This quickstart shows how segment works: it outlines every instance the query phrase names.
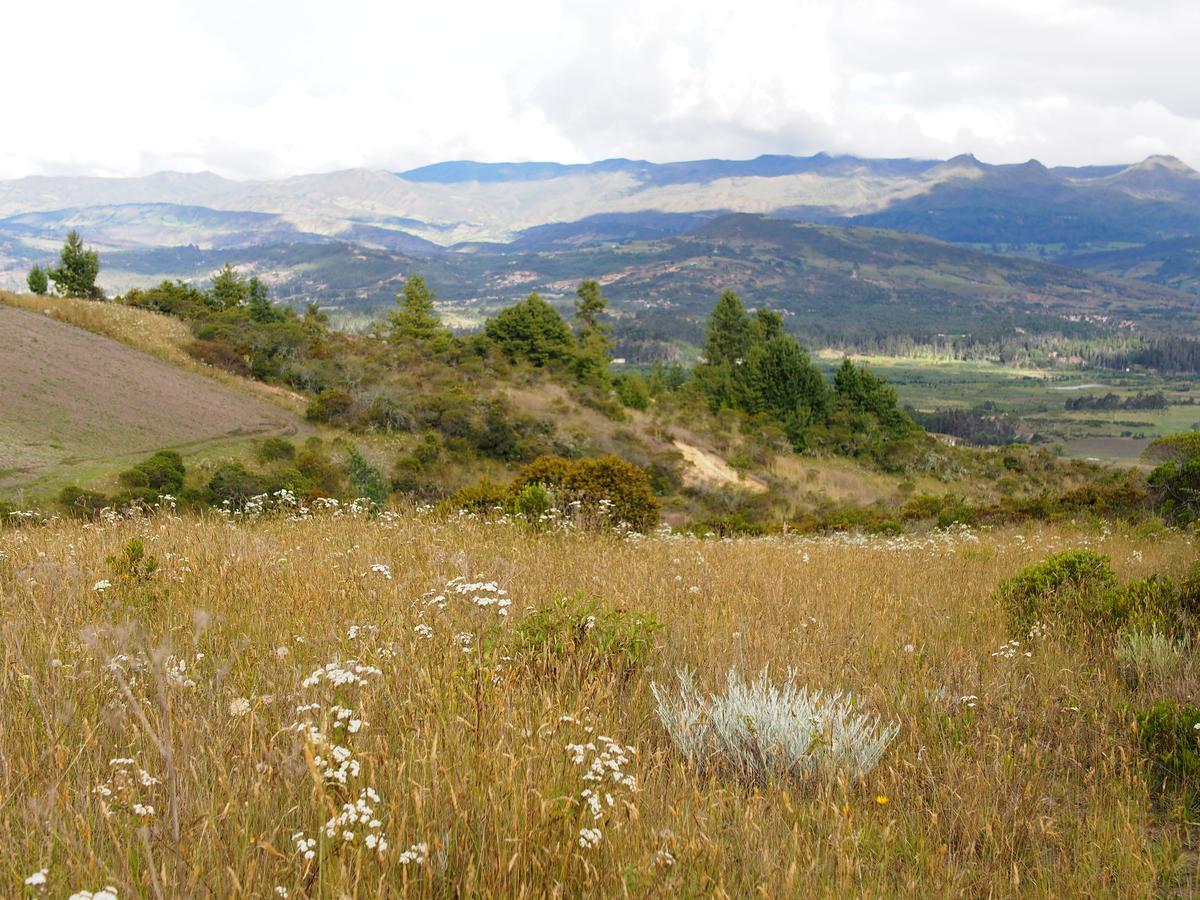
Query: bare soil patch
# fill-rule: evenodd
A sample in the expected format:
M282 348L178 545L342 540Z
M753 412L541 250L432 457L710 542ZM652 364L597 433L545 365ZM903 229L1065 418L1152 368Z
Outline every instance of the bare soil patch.
M297 416L253 395L181 369L113 340L35 313L0 305L0 490L16 490L59 468L83 471L168 448L184 450L213 442L274 435L289 435L310 430Z

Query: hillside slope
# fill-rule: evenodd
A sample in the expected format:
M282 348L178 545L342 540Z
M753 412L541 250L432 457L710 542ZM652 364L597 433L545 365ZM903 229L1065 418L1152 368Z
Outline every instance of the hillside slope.
M129 283L175 278L201 282L226 261L267 281L276 297L295 302L311 299L360 321L390 306L404 278L422 273L437 290L444 318L458 326L478 325L485 315L535 292L569 303L581 278L601 280L619 318L619 333L641 339L697 342L706 312L722 289L735 289L753 306L767 305L785 312L791 330L812 342L859 334L969 333L1060 328L1064 316L1104 317L1112 324L1127 320L1149 329L1180 327L1179 315L1195 316L1195 298L1166 286L1109 277L1027 259L994 255L904 232L812 224L747 214L692 219L685 234L668 234L681 220L663 218L658 237L617 244L570 246L570 232L551 249L418 254L344 244L289 244L233 249L166 248L108 253L103 258L110 277ZM611 231L633 227L621 219L596 226Z
M0 304L0 381L6 386L0 395L0 493L47 493L63 483L99 478L156 450L166 448L190 451L245 443L249 438L306 433L312 430L293 413L253 394L182 369L114 340L36 313Z

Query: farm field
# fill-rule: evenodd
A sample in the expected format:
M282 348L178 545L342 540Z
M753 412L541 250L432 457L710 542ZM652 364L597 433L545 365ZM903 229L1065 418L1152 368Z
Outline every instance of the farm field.
M6 381L0 395L0 492L16 496L26 491L41 497L68 483L99 479L158 449L172 448L190 455L203 451L228 451L257 437L301 434L312 430L297 416L273 402L140 351L114 339L67 324L49 316L0 304L0 368Z
M1158 699L1194 697L1200 672L1190 651L1171 675L1134 684L1121 677L1109 640L1058 628L1014 635L996 584L1054 552L1083 547L1107 556L1118 577L1180 576L1197 555L1190 535L1166 530L1055 525L904 536L711 540L571 531L540 533L505 519L448 518L412 510L375 516L293 511L260 519L156 515L125 520L0 527L0 594L6 635L0 694L5 713L0 771L0 880L9 894L42 869L51 896L111 885L123 896L817 896L1180 895L1197 888L1193 833L1163 796L1138 744L1133 714ZM897 732L870 772L754 779L684 758L659 721L652 686L670 693L683 666L706 688L721 688L728 670L852 694L857 709Z
M1155 436L1188 431L1200 424L1200 406L1192 403L1193 398L1200 403L1200 379L1183 376L1163 376L1142 372L1117 373L1097 370L1065 371L1018 369L987 362L918 360L871 356L862 358L895 386L901 403L925 411L946 406L970 409L989 401L1020 421L1022 435L1038 434L1046 444L1061 444L1067 457L1096 459L1117 465L1136 465L1142 450ZM1067 411L1065 400L1082 395L1101 396L1111 392L1124 399L1141 392L1163 392L1169 405L1165 410ZM821 363L832 370L832 361L822 358Z

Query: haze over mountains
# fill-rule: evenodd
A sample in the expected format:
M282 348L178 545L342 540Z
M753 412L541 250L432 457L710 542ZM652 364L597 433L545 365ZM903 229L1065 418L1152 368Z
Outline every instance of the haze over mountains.
M616 159L589 164L444 162L401 173L359 169L268 181L232 181L210 173L161 173L141 178L32 177L0 182L0 286L19 287L30 263L52 259L67 229L77 227L106 260L102 282L112 291L169 277L202 279L226 260L261 273L283 298L307 296L348 309L369 310L389 301L398 281L416 269L431 274L446 300L468 305L502 302L533 289L560 293L574 277L602 277L617 300L636 306L671 305L671 290L685 307L695 293L756 286L775 304L797 310L821 290L821 308L841 294L857 297L868 278L849 291L856 253L890 258L891 276L873 279L882 296L946 296L974 303L977 292L930 280L943 253L934 243L858 229L836 240L836 232L798 232L717 221L731 214L752 214L776 220L910 232L993 254L1057 261L1104 276L1094 283L1056 268L1020 270L990 254L955 261L954 272L990 273L975 280L1000 283L1004 299L1022 301L1022 282L1055 286L1046 296L1109 296L1112 316L1179 308L1191 302L1171 291L1197 285L1196 236L1200 236L1200 174L1173 157L1153 156L1131 165L1046 168L1037 162L993 166L965 154L946 161L821 155L663 163ZM1162 283L1166 288L1127 288L1110 277ZM922 277L912 278L894 255L900 245ZM815 270L843 273L816 288ZM738 250L713 235L741 234ZM674 276L659 289L652 287L665 270ZM804 270L809 255L806 278L779 275Z

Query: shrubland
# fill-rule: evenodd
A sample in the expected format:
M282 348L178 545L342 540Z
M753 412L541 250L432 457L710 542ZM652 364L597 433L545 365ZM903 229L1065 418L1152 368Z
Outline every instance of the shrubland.
M119 896L804 895L1177 895L1196 890L1194 814L1198 775L1195 541L1163 524L1036 524L873 537L849 534L713 539L409 508L389 511L297 499L268 509L105 515L90 521L7 516L0 528L0 599L3 621L0 877L9 896L114 888ZM788 717L803 707L825 724L816 730ZM289 452L275 445L262 453L286 463Z

